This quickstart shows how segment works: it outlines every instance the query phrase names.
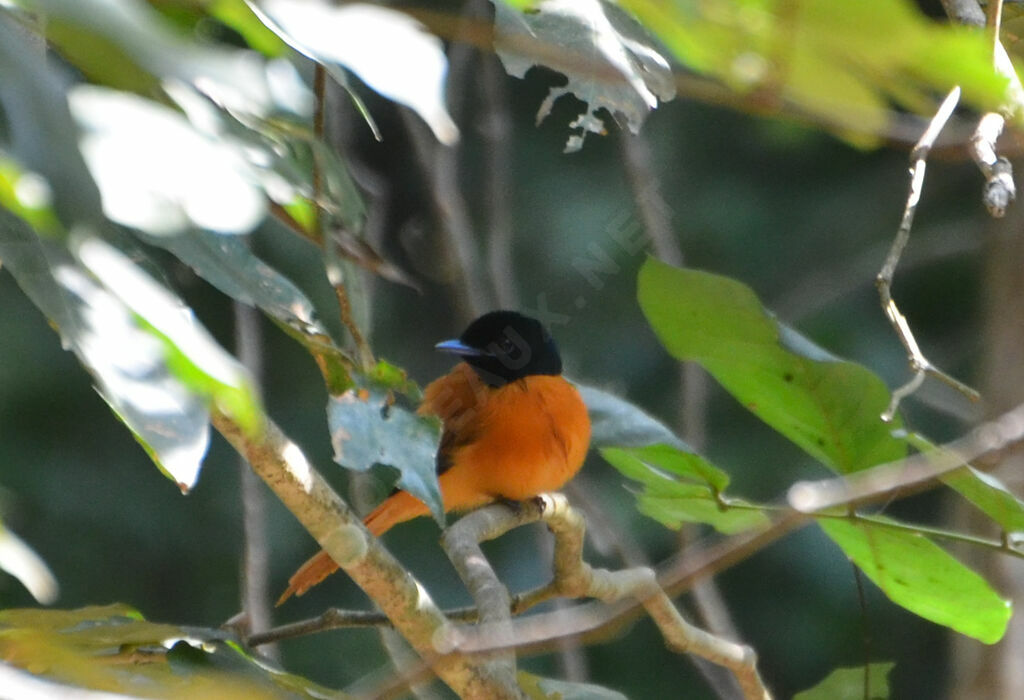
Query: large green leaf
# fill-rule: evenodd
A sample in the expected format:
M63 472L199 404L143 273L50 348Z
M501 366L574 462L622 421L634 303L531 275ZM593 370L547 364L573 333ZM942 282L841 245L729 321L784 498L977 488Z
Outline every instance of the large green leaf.
M817 685L794 696L792 700L885 700L890 697L888 675L896 664L891 662L871 664L867 667L839 668L833 671ZM866 676L870 682L865 686Z
M328 405L328 421L336 463L357 471L366 471L376 464L392 466L399 471L397 486L415 496L427 504L438 523L444 524L444 511L436 471L436 454L440 438L440 425L436 419L419 416L396 403L394 392L406 381L395 374L392 366L385 363L383 367L360 379L360 386L330 397Z
M924 536L887 527L884 522L851 521L842 519L822 518L817 522L823 531L842 548L846 555L895 603L924 618L989 644L995 643L1003 636L1012 613L1011 601L1002 599L981 576L965 566Z
M889 393L883 381L864 366L834 357L777 320L763 308L753 291L735 280L701 271L676 268L650 258L640 271L638 295L644 313L667 350L678 359L698 362L746 408L826 465L843 474L904 457L907 443L893 433L902 425L899 416L887 424L879 417L888 405Z
M63 340L95 378L101 395L147 451L164 473L186 491L195 483L209 440L208 412L202 403L168 369L161 343L138 325L130 309L80 265L60 242L38 238L26 222L0 208L0 257L21 288L58 329Z
M79 689L114 692L137 697L198 697L240 700L319 698L345 698L344 694L332 691L300 677L281 672L246 652L230 635L222 631L146 621L135 609L119 604L68 610L15 609L0 611L0 659L53 683L48 692L73 697Z

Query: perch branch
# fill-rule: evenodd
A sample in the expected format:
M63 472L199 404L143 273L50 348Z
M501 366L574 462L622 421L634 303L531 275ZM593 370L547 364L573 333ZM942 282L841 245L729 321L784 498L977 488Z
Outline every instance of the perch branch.
M213 425L238 452L246 457L255 472L260 476L324 549L387 616L436 674L462 698L515 698L519 690L489 676L478 661L456 654L438 654L434 639L444 637L451 624L431 599L425 588L371 535L345 503L312 467L296 444L286 437L274 423L266 418L259 436L247 435L240 426L223 413L215 410L212 414Z
M660 629L669 647L681 653L693 653L727 668L735 675L746 698L766 699L771 697L756 671L756 656L750 648L714 636L687 623L658 583L655 572L650 567L637 567L616 571L591 568L583 559L585 524L579 513L571 508L562 494L545 495L525 504L516 512L500 507L484 508L465 517L469 522L457 536L490 539L527 522L543 520L555 536L554 576L548 588L542 589L546 595L562 597L594 597L606 605L636 598ZM507 623L492 625L483 622L474 629L447 627L441 635L443 649L447 651L465 651L478 646L483 639L490 649L517 646L518 633L515 626ZM575 616L576 608L562 612L561 617Z
M876 277L876 283L884 310L905 349L914 375L911 380L894 391L889 406L882 415L882 420L891 421L902 399L916 391L928 374L945 382L975 402L980 398L977 392L934 366L922 353L905 318L899 310L891 294L891 287L896 267L908 240L923 186L927 157L939 134L959 102L960 88L955 86L948 94L911 152L910 184L903 216L895 238L881 270Z
M505 513L500 509L485 509L474 517L465 516L444 532L442 538L442 546L475 601L479 614L479 623L511 631L511 600L507 589L500 581L481 549L480 542L494 538L506 531L502 527L502 517ZM516 661L514 653L509 649L487 661L491 673L509 683L515 683Z

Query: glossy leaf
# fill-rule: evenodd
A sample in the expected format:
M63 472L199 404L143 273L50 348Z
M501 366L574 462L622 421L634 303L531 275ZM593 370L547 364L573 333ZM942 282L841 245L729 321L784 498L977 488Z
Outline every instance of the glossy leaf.
M1012 613L1011 601L1002 599L981 576L965 566L924 536L897 530L863 520L855 522L842 519L823 518L818 520L819 526L844 552L893 602L922 617L988 644L993 644L1002 638Z
M889 391L880 378L863 366L838 359L779 322L763 308L752 290L735 280L701 271L676 268L650 258L640 272L638 296L644 313L667 350L678 359L698 362L744 406L828 467L845 474L906 456L906 442L893 433L902 425L898 416L889 424L879 418L889 402Z
M152 697L157 690L161 697L214 697L229 700L268 700L310 698L346 698L344 694L335 692L294 675L283 673L245 652L231 636L220 630L147 622L135 609L119 604L70 610L13 609L0 611L0 654L6 662L54 683L51 691L74 696L81 690L113 691L134 697Z
M30 4L42 10L46 17L49 35L59 51L74 51L73 62L96 82L122 87L119 76L125 69L133 66L162 81L177 80L193 86L227 109L249 115L266 116L279 112L308 116L312 111L313 97L286 59L265 59L255 52L200 44L176 33L158 13L138 0L32 0ZM117 55L120 60L110 61L111 55Z
M215 342L179 299L149 277L126 257L114 248L94 238L86 238L76 243L75 254L82 262L145 326L161 342L165 361L176 377L191 390L229 415L251 434L257 432L262 424L262 410L251 382L244 368Z
M440 142L449 145L458 141L459 133L445 106L444 88L448 65L441 41L427 32L425 27L409 15L389 8L363 3L350 3L339 6L317 0L294 2L290 0L263 0L255 5L268 25L298 51L328 66L339 66L350 70L378 93L415 110L430 127Z
M363 387L350 389L339 395L331 396L328 406L328 420L335 460L341 466L358 471L366 471L376 464L392 466L399 471L398 487L412 494L427 504L438 523L444 524L444 511L437 478L435 457L440 439L440 426L436 419L421 417L394 403L394 397L389 389L373 382Z
M841 668L836 669L827 676L818 685L794 695L793 700L868 700L886 700L890 697L888 676L896 664L891 662L870 664L865 675L865 667ZM869 679L869 687L865 688L865 678Z
M185 491L194 485L209 442L208 414L203 404L168 369L160 342L137 324L131 311L123 302L97 282L69 253L60 242L39 239L25 222L0 208L0 257L21 288L58 329L65 346L72 350L96 381L101 395L130 430L161 470Z
M156 235L179 234L194 226L224 233L243 233L251 231L265 217L266 205L256 169L249 163L241 144L222 134L211 136L200 133L178 112L158 103L124 92L82 84L69 94L71 110L81 130L81 148L91 172L101 191L104 211L112 221Z

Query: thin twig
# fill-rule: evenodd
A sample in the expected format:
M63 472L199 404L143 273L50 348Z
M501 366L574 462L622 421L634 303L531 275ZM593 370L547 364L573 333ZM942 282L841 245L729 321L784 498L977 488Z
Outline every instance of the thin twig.
M892 421L901 400L916 390L927 375L935 376L975 402L980 398L978 392L957 380L936 367L923 355L905 318L899 310L891 295L891 287L895 271L903 251L909 239L914 217L923 187L927 157L939 134L959 102L960 88L955 86L948 94L916 144L910 155L910 184L903 216L895 238L881 270L876 277L876 283L884 310L906 351L914 376L908 383L894 391L889 406L882 415L883 420Z

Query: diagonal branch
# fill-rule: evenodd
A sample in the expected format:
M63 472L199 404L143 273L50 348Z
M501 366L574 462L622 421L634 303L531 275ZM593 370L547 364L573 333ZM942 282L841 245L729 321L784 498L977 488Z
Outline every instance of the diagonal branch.
M518 698L518 689L492 676L480 661L458 654L440 653L436 650L435 639L444 637L451 624L423 587L366 529L346 504L311 466L300 449L270 419L265 419L259 435L248 435L237 423L220 411L214 410L211 415L214 426L236 450L246 458L252 467L325 550L387 616L436 674L462 698Z

